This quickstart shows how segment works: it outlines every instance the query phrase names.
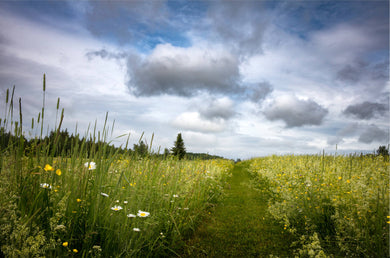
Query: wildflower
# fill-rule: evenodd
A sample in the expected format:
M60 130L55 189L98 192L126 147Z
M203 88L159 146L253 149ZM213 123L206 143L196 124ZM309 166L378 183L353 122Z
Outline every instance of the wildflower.
M124 204L128 204L128 201L124 201Z
M47 164L46 164L44 168L45 171L54 171L54 169L51 165Z
M78 253L78 250L77 249L73 249L74 254L75 253Z
M140 232L138 231L142 231L138 228L133 228L133 231Z
M50 189L51 189L51 185L46 183L41 183L40 186L41 188Z
M83 164L85 165L84 166L88 168L88 170L92 170L96 169L96 163L94 162L87 162Z
M127 217L131 218L135 218L137 216L133 214L128 214Z
M173 195L174 198L178 198L180 196L176 194Z
M124 209L120 206L115 205L114 207L111 207L111 210L118 211Z
M59 177L62 173L60 169L57 169L56 172L56 173Z
M109 197L109 195L105 193L101 192L101 195L105 197Z
M65 247L69 246L68 245L68 242L64 242L61 244Z
M139 210L137 214L137 216L142 217L146 217L150 215L150 213L148 212L143 211Z
M78 198L76 200L77 202L81 202L82 200Z

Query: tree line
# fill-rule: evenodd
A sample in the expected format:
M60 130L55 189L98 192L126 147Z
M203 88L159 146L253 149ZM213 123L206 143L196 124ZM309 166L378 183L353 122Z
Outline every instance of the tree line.
M131 148L122 145L118 147L103 141L95 140L91 137L82 137L78 134L70 134L67 129L59 131L51 131L48 136L41 138L36 138L28 139L24 136L15 136L14 134L5 131L4 127L0 127L0 150L1 154L6 154L8 150L22 142L23 144L24 154L27 155L38 150L46 153L54 157L60 156L65 157L70 157L76 148L84 154L83 158L88 158L99 150L103 155L107 155L110 153L125 154L125 153L139 157L154 156L162 158L167 158L173 156L177 157L179 159L191 159L189 160L200 159L205 160L223 158L219 156L202 153L195 153L187 152L181 134L179 133L173 147L169 149L166 147L162 153L152 153L148 144L141 140Z

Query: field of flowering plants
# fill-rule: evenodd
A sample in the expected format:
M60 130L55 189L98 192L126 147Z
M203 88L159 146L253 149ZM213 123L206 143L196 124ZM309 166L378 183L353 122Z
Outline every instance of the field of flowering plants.
M44 125L53 123L44 120L45 95L43 93L43 107L36 120L32 119L31 130L40 133L27 141L22 126L22 113L15 121L13 115L13 92L7 91L5 111L5 117L0 120L0 257L65 257L69 256L86 257L152 257L175 256L209 209L220 197L224 183L229 175L234 162L223 159L205 161L197 160L180 160L172 156L154 155L150 152L142 156L127 150L112 148L109 144L113 129L107 127L107 117L101 132L96 129L96 123L92 132L88 131L84 134L90 137L87 142L87 137L80 139L79 135L61 141L60 133L63 111L54 125L53 137L44 137L43 132ZM56 107L59 113L59 100ZM22 103L19 99L19 111ZM45 94L45 81L43 91Z
M18 157L15 153L2 158L0 185L0 234L1 252L7 257L35 257L41 256L58 257L70 255L99 257L122 256L126 257L141 256L172 256L182 243L194 229L202 216L207 210L209 205L218 199L224 181L228 175L232 162L225 160L201 161L179 161L175 159L139 158L122 156L96 157L90 160L74 158L26 157ZM15 151L11 147L8 151Z
M269 213L284 226L285 230L295 235L297 240L293 245L296 255L300 257L323 257L327 255L339 257L389 257L389 227L390 223L389 204L389 158L381 156L348 156L336 155L292 156L272 156L261 158L256 158L248 161L250 171L261 190L270 196L268 207Z

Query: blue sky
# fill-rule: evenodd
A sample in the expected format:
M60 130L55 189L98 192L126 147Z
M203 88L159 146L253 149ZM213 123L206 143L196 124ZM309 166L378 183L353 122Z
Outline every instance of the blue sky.
M178 132L182 133L187 150L193 152L205 152L231 158L246 158L273 154L334 152L336 145L340 153L371 151L389 143L389 1L313 1L46 1L0 1L0 98L5 99L6 88L16 86L16 96L22 98L24 121L29 121L39 113L42 100L42 77L45 72L47 79L46 114L48 130L54 128L57 98L61 98L61 107L65 109L64 127L73 133L76 127L83 134L92 122L103 128L105 114L109 111L109 121L115 120L114 141L117 146L126 140L115 137L129 132L131 144L136 143L143 132L147 142L154 132L154 149L171 148ZM31 125L24 123L26 135L35 135L27 129Z

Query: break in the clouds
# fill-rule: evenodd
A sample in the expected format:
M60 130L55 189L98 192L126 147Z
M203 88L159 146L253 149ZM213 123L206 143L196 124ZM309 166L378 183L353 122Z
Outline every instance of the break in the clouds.
M320 150L334 150L334 144L338 144L338 150L363 152L388 143L389 51L389 5L388 1L182 1L40 1L36 3L24 1L0 1L0 97L4 96L6 88L16 85L15 96L22 98L24 116L23 122L40 111L42 75L46 73L47 94L45 112L45 120L50 131L50 121L55 121L55 112L50 112L59 96L65 111L64 128L72 129L77 121L79 131L87 130L89 121L104 119L107 110L116 123L118 135L131 132L133 143L138 142L140 136L154 134L154 145L168 149L181 131L188 151L203 152L234 158L243 158L276 153L316 153Z
M365 101L365 102L357 104L349 105L343 112L344 115L355 117L355 118L367 120L376 117L383 117L389 109L388 105L380 103Z
M315 102L311 100L301 100L295 97L289 96L281 96L276 99L272 104L265 109L264 114L266 118L272 121L281 120L285 122L287 128L300 127L306 125L321 125L325 116L328 114L328 110Z

